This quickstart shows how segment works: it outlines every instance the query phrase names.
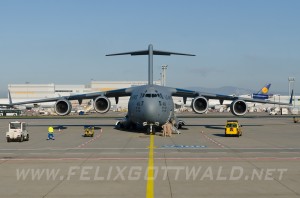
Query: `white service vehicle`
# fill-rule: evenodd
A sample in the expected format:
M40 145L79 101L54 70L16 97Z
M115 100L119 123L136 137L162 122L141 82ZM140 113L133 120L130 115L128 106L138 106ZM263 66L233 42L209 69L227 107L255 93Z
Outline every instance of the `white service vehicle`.
M7 142L16 141L22 142L24 141L28 141L29 139L29 135L27 130L26 129L26 123L24 122L14 121L9 123L9 130L10 131L6 132L6 136Z

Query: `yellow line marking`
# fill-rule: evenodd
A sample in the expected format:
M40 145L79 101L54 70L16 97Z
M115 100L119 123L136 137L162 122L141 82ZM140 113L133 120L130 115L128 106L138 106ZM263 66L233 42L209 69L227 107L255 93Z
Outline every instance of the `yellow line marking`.
M148 162L147 179L147 183L146 198L154 198L154 135L151 134L150 137L149 154Z

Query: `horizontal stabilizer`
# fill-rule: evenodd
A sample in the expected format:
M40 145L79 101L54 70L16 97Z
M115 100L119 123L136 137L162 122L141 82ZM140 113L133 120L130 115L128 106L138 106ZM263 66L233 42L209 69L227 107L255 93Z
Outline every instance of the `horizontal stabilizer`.
M123 53L109 54L105 56L109 56L126 55L136 56L139 55L149 55L149 50L140 50L142 51L138 51L126 52ZM163 56L177 55L192 56L196 56L195 55L191 54L180 53L172 52L165 51L153 50L153 55L165 55Z

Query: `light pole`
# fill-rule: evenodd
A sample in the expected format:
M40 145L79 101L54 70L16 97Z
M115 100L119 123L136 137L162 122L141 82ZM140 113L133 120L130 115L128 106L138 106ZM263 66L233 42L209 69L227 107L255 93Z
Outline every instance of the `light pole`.
M169 65L162 65L162 86L166 86L166 74L167 66Z

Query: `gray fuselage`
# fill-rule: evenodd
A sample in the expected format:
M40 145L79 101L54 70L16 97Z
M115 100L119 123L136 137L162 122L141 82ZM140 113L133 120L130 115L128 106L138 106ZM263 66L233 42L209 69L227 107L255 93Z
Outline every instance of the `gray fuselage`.
M128 105L128 121L139 125L140 124L147 123L147 125L154 124L152 125L159 123L160 126L166 123L169 119L173 117L174 113L174 105L170 90L169 88L161 86L155 85L147 85L134 88L130 97Z

